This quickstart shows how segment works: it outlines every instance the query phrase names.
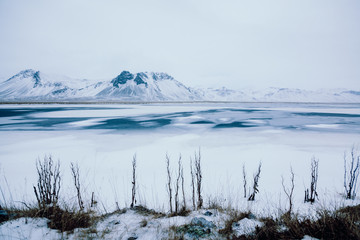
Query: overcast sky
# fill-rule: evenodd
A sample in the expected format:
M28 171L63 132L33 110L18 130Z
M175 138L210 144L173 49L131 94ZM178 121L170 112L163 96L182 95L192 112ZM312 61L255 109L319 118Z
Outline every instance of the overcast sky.
M0 76L9 77L24 69L31 68L45 72L65 75L78 78L103 79L111 79L125 69L133 72L148 71L167 72L178 80L189 86L242 88L243 87L290 87L311 89L340 87L360 89L360 0L354 0L250 0L246 1L236 0L107 0L0 0Z

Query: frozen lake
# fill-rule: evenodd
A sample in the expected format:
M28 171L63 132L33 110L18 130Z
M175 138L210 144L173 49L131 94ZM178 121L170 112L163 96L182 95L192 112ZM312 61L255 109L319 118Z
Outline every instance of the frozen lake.
M352 146L360 143L360 104L297 104L267 103L216 103L182 104L169 104L47 105L0 105L0 171L7 178L0 181L4 194L0 201L13 199L13 201L34 200L32 186L36 181L35 160L49 153L56 159L60 159L63 175L63 193L70 198L75 196L71 183L69 164L77 161L81 167L82 179L88 199L93 191L105 207L110 209L117 201L121 207L129 204L131 188L131 160L135 153L138 161L139 202L152 207L166 209L166 194L165 153L170 155L175 173L177 159L181 153L186 175L186 183L190 194L189 163L190 158L200 147L202 155L205 200L216 197L219 202L240 207L247 204L242 197L242 165L246 166L249 180L261 160L263 168L260 179L259 202L277 204L282 197L281 176L288 178L289 167L293 167L296 177L295 196L300 205L303 199L303 190L309 185L310 161L313 156L319 159L319 189L328 197L333 199L343 191L343 159L344 151L349 151Z
M303 130L333 132L355 132L360 133L360 115L359 104L340 105L320 104L248 104L221 103L217 104L182 104L118 105L13 105L3 105L0 109L1 120L0 125L0 131L19 131L23 130L30 131L44 131L91 130L95 129L106 130L112 130L122 133L132 131L153 130L174 131L186 131L190 130L196 132L205 130L249 128L256 128L252 130L277 129Z

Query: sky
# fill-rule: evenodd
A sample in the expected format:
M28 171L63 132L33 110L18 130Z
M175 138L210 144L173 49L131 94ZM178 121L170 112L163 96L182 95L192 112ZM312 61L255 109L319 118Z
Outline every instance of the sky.
M8 78L22 70L31 68L50 74L59 74L77 78L100 79L112 79L125 70L133 72L151 71L166 72L185 85L193 87L225 87L237 89L243 88L284 87L309 89L328 88L337 88L360 89L360 0L256 0L128 0L0 0L0 77Z

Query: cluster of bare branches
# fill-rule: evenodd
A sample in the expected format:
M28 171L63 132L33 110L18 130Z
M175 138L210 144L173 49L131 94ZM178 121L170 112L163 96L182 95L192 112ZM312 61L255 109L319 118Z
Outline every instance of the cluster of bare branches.
M354 146L353 145L350 155L350 159L348 162L347 157L348 159L346 152L344 154L344 186L346 194L346 199L355 199L357 191L356 184L357 186L357 180L359 175L360 169L359 170L360 164L360 157L357 153Z
M166 161L167 181L166 188L168 195L170 211L172 213L178 214L181 212L187 211L186 197L185 188L185 180L181 154L178 160L178 165L176 177L173 184L173 176L172 172L170 168L170 158L168 154L166 154ZM203 208L202 185L202 179L201 156L200 149L198 152L195 152L194 158L190 157L190 168L192 201L192 206L194 210ZM182 202L180 199L180 194L182 194Z
M84 200L82 194L84 191L81 185L80 170L78 164L71 163L70 168L77 197L77 201L80 211L76 208L71 209L65 205L59 203L59 195L61 187L60 161L54 162L52 156L45 156L43 160L37 159L36 164L37 176L38 174L37 184L32 187L34 191L38 205L35 216L44 217L48 218L50 223L50 227L66 231L79 227L88 227L94 219L93 213L88 204L84 204ZM170 166L170 157L166 154L167 185L166 186L169 196L169 205L172 216L187 214L190 212L187 208L184 169L181 154L177 162L177 168L172 172ZM355 199L357 192L358 177L360 173L360 156L353 146L349 155L344 154L344 186L347 199ZM203 176L201 161L201 154L199 149L190 159L191 191L192 189L192 206L194 210L203 208L202 184ZM282 188L287 198L288 202L285 209L286 211L282 218L286 220L292 220L294 216L293 212L294 204L293 205L295 182L295 175L292 167L290 167L289 178L282 177ZM248 176L245 167L245 163L242 167L244 197L249 201L255 201L255 197L259 190L259 182L262 166L261 161L253 175L253 182L249 185ZM319 171L319 160L313 157L311 163L310 185L305 190L305 197L303 201L313 203L319 198L317 190ZM137 160L135 154L132 160L132 182L131 203L130 208L138 209L137 202ZM94 195L92 191L91 202L91 208L97 204ZM212 204L209 199L209 206L221 206L216 203ZM0 192L5 202L5 195L0 187ZM4 206L1 202L0 209ZM24 203L26 207L30 208Z
M256 193L258 193L259 180L261 171L261 162L260 162L258 167L257 172L255 172L253 176L253 180L252 193L250 194L251 191L250 186L248 190L247 181L247 175L245 165L244 163L242 168L243 182L243 186L244 198L248 198L248 201L254 201ZM246 196L249 194L249 197Z
M48 225L50 228L57 229L61 231L70 231L76 228L86 228L90 226L93 220L91 211L84 211L84 205L81 194L80 172L78 164L71 163L70 168L74 182L74 185L76 189L78 203L79 205L80 211L73 209L65 204L61 206L59 203L59 196L61 184L60 167L60 161L54 162L51 156L45 156L43 160L37 159L36 166L38 176L37 185L33 187L38 204L38 210L34 215L38 217L45 217L49 219ZM25 205L30 209L32 209L25 204Z
M166 154L167 179L167 190L169 198L169 202L170 210L171 213L174 213L173 208L173 187L175 188L174 199L175 213L178 214L178 213L186 210L186 205L185 184L184 173L183 169L182 160L181 154L179 157L178 162L178 169L174 185L172 185L172 173L170 167L170 158L168 154ZM182 199L182 205L181 207L180 196L180 189L181 187Z
M43 160L37 159L36 166L38 177L37 184L32 186L38 203L39 209L45 209L58 206L60 187L61 189L60 161L54 162L51 156L45 156ZM170 166L170 157L166 154L167 183L166 188L168 193L170 212L178 214L187 209L184 170L181 154L178 159L176 174L174 178ZM344 154L344 186L347 199L355 199L357 190L358 177L360 173L360 156L353 146L349 155ZM202 183L203 177L202 173L201 154L200 150L195 152L194 156L190 158L190 166L192 202L193 210L203 208ZM242 168L244 197L249 201L254 201L256 195L259 191L259 182L262 164L261 161L253 175L253 183L249 186L247 179L247 174L244 163ZM314 203L319 198L317 190L319 160L314 157L311 160L311 179L309 188L305 188L304 202ZM71 163L70 167L77 196L78 205L81 212L85 208L82 196L82 190L80 180L80 173L78 164ZM290 215L293 209L293 197L295 185L295 175L291 166L290 169L290 182L286 184L283 176L282 179L282 186L289 203L289 208L286 212ZM134 208L137 201L136 197L137 185L137 177L136 173L137 163L136 155L134 155L132 161L132 182L131 203L130 208ZM95 205L94 193L92 193L91 202L91 206Z
M33 186L34 192L40 209L45 209L50 206L54 207L57 205L59 198L59 194L61 185L60 166L60 162L54 163L54 162L51 156L45 156L43 161L37 160L36 165L38 176L37 186Z
M316 198L318 198L317 188L318 176L318 168L319 160L317 160L314 158L312 158L311 163L311 176L310 191L308 187L305 191L304 203L305 202L307 202L314 203Z

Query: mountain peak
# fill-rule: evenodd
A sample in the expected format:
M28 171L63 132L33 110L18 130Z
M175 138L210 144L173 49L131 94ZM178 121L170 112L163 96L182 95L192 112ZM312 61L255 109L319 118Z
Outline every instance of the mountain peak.
M24 70L19 72L19 73L12 77L7 80L8 81L10 81L16 79L21 79L19 80L30 78L33 82L34 80L34 87L41 85L41 83L40 72L32 69L28 69Z
M113 86L113 87L117 88L121 87L119 86L125 84L130 80L134 80L134 81L137 85L144 84L146 88L148 85L148 81L149 79L153 79L154 81L165 80L174 80L174 78L166 73L160 72L141 72L134 74L133 74L128 71L125 70L121 72L121 74L114 78L111 82Z
M124 84L129 80L133 79L134 77L135 76L128 71L122 71L120 75L119 75L110 82L114 85L112 86L119 88L119 84Z
M166 73L162 72L158 73L154 73L153 71L152 76L152 78L155 80L173 80L174 78Z
M20 77L25 78L32 77L36 74L38 75L39 73L40 72L32 69L27 69L22 71L21 71L17 74L10 78L11 79L16 77Z

